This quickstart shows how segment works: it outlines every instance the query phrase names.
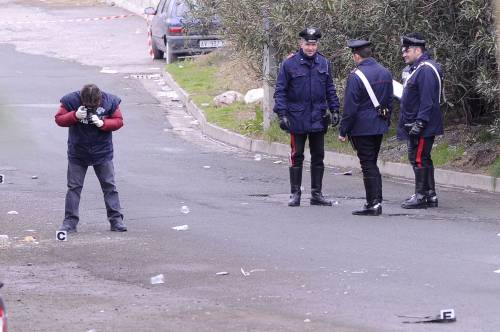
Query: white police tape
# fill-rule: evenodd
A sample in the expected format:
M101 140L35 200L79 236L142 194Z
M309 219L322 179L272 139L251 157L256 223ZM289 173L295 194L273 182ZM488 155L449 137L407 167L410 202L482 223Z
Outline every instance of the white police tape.
M106 20L121 19L137 15L133 14L125 14L123 15L105 16L101 17L87 18L63 19L56 20L24 21L0 21L0 25L13 25L32 24L37 25L35 24L40 24L63 23L73 23L86 22L99 21Z

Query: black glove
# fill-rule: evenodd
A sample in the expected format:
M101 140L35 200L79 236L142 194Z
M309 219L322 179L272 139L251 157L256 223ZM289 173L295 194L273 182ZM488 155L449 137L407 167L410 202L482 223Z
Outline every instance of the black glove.
M281 116L279 119L279 127L283 130L287 132L291 131L290 130L290 123L287 117L285 116Z
M324 132L326 133L331 122L331 116L329 112L327 110L324 115L322 117L322 124L324 128Z
M340 115L339 110L333 110L331 116L331 125L332 127L336 127L340 122Z
M425 126L424 122L420 120L416 120L415 122L406 124L404 125L408 131L408 134L411 136L420 136L422 133L425 127Z

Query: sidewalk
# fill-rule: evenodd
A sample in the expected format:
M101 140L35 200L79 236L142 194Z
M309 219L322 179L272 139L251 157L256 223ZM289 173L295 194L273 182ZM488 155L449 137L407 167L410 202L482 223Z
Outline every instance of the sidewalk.
M174 80L170 74L164 71L163 77L170 87L176 91L179 95L180 100L185 104L188 112L197 119L204 134L212 138L239 148L258 153L278 156L288 158L290 149L288 145L249 138L207 122L206 118L202 110L196 106L189 96ZM435 175L436 183L442 186L455 187L467 189L483 190L490 192L500 193L500 178L495 178L490 176L452 171L440 169L435 169ZM414 179L414 174L409 164L405 164L392 162L385 162L379 159L379 167L382 174L389 176L410 179ZM360 169L359 161L356 156L337 153L332 151L325 151L325 164L329 166ZM142 16L144 8L155 4L155 0L118 0L114 1L106 0L109 4L112 2L119 6L135 13ZM309 152L306 150L306 160L309 161Z
M163 77L167 84L178 93L180 99L186 106L187 111L199 121L202 132L206 135L212 138L237 147L253 152L279 156L288 158L290 149L288 145L249 138L207 122L206 118L203 112L191 99L188 93L177 84L169 73L163 71ZM491 192L500 192L500 178L494 178L489 176L452 171L440 169L435 169L435 175L436 181L439 185L451 187L457 187L469 189L483 190ZM337 153L332 151L325 151L325 165L330 166L360 169L359 160L355 156ZM415 178L413 172L409 164L379 161L379 167L382 174L390 176L411 179ZM306 151L306 160L309 161L309 152Z

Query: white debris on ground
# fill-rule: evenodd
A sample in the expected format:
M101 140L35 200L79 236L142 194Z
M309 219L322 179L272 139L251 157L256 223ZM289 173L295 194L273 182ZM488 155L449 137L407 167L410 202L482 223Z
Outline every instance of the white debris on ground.
M161 274L151 277L150 281L152 285L159 284L163 284L165 283L164 279L164 275L162 274Z
M171 228L174 230L181 231L185 231L189 229L189 226L187 225L178 225L180 226L175 226Z

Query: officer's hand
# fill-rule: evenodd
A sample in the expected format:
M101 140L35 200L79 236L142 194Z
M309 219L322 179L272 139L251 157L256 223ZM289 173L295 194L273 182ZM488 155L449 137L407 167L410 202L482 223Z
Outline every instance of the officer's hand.
M420 120L416 120L415 122L407 124L404 124L408 131L409 130L408 134L411 136L420 136L422 133L425 126L424 122L423 122Z
M87 116L87 111L85 107L86 106L80 106L76 112L75 114L77 118L77 119L81 120L86 118Z
M331 125L332 127L336 127L340 122L340 115L339 110L333 110L331 116Z
M289 132L290 130L290 124L289 119L285 116L281 116L279 119L279 127L284 131Z
M344 142L348 141L347 140L345 136L341 136L339 135L338 137L339 141Z
M103 126L104 125L104 121L100 119L99 118L96 114L92 115L91 120L93 124L99 128Z
M327 132L328 128L331 123L331 117L330 112L326 111L322 118L322 123L325 129L325 133Z

